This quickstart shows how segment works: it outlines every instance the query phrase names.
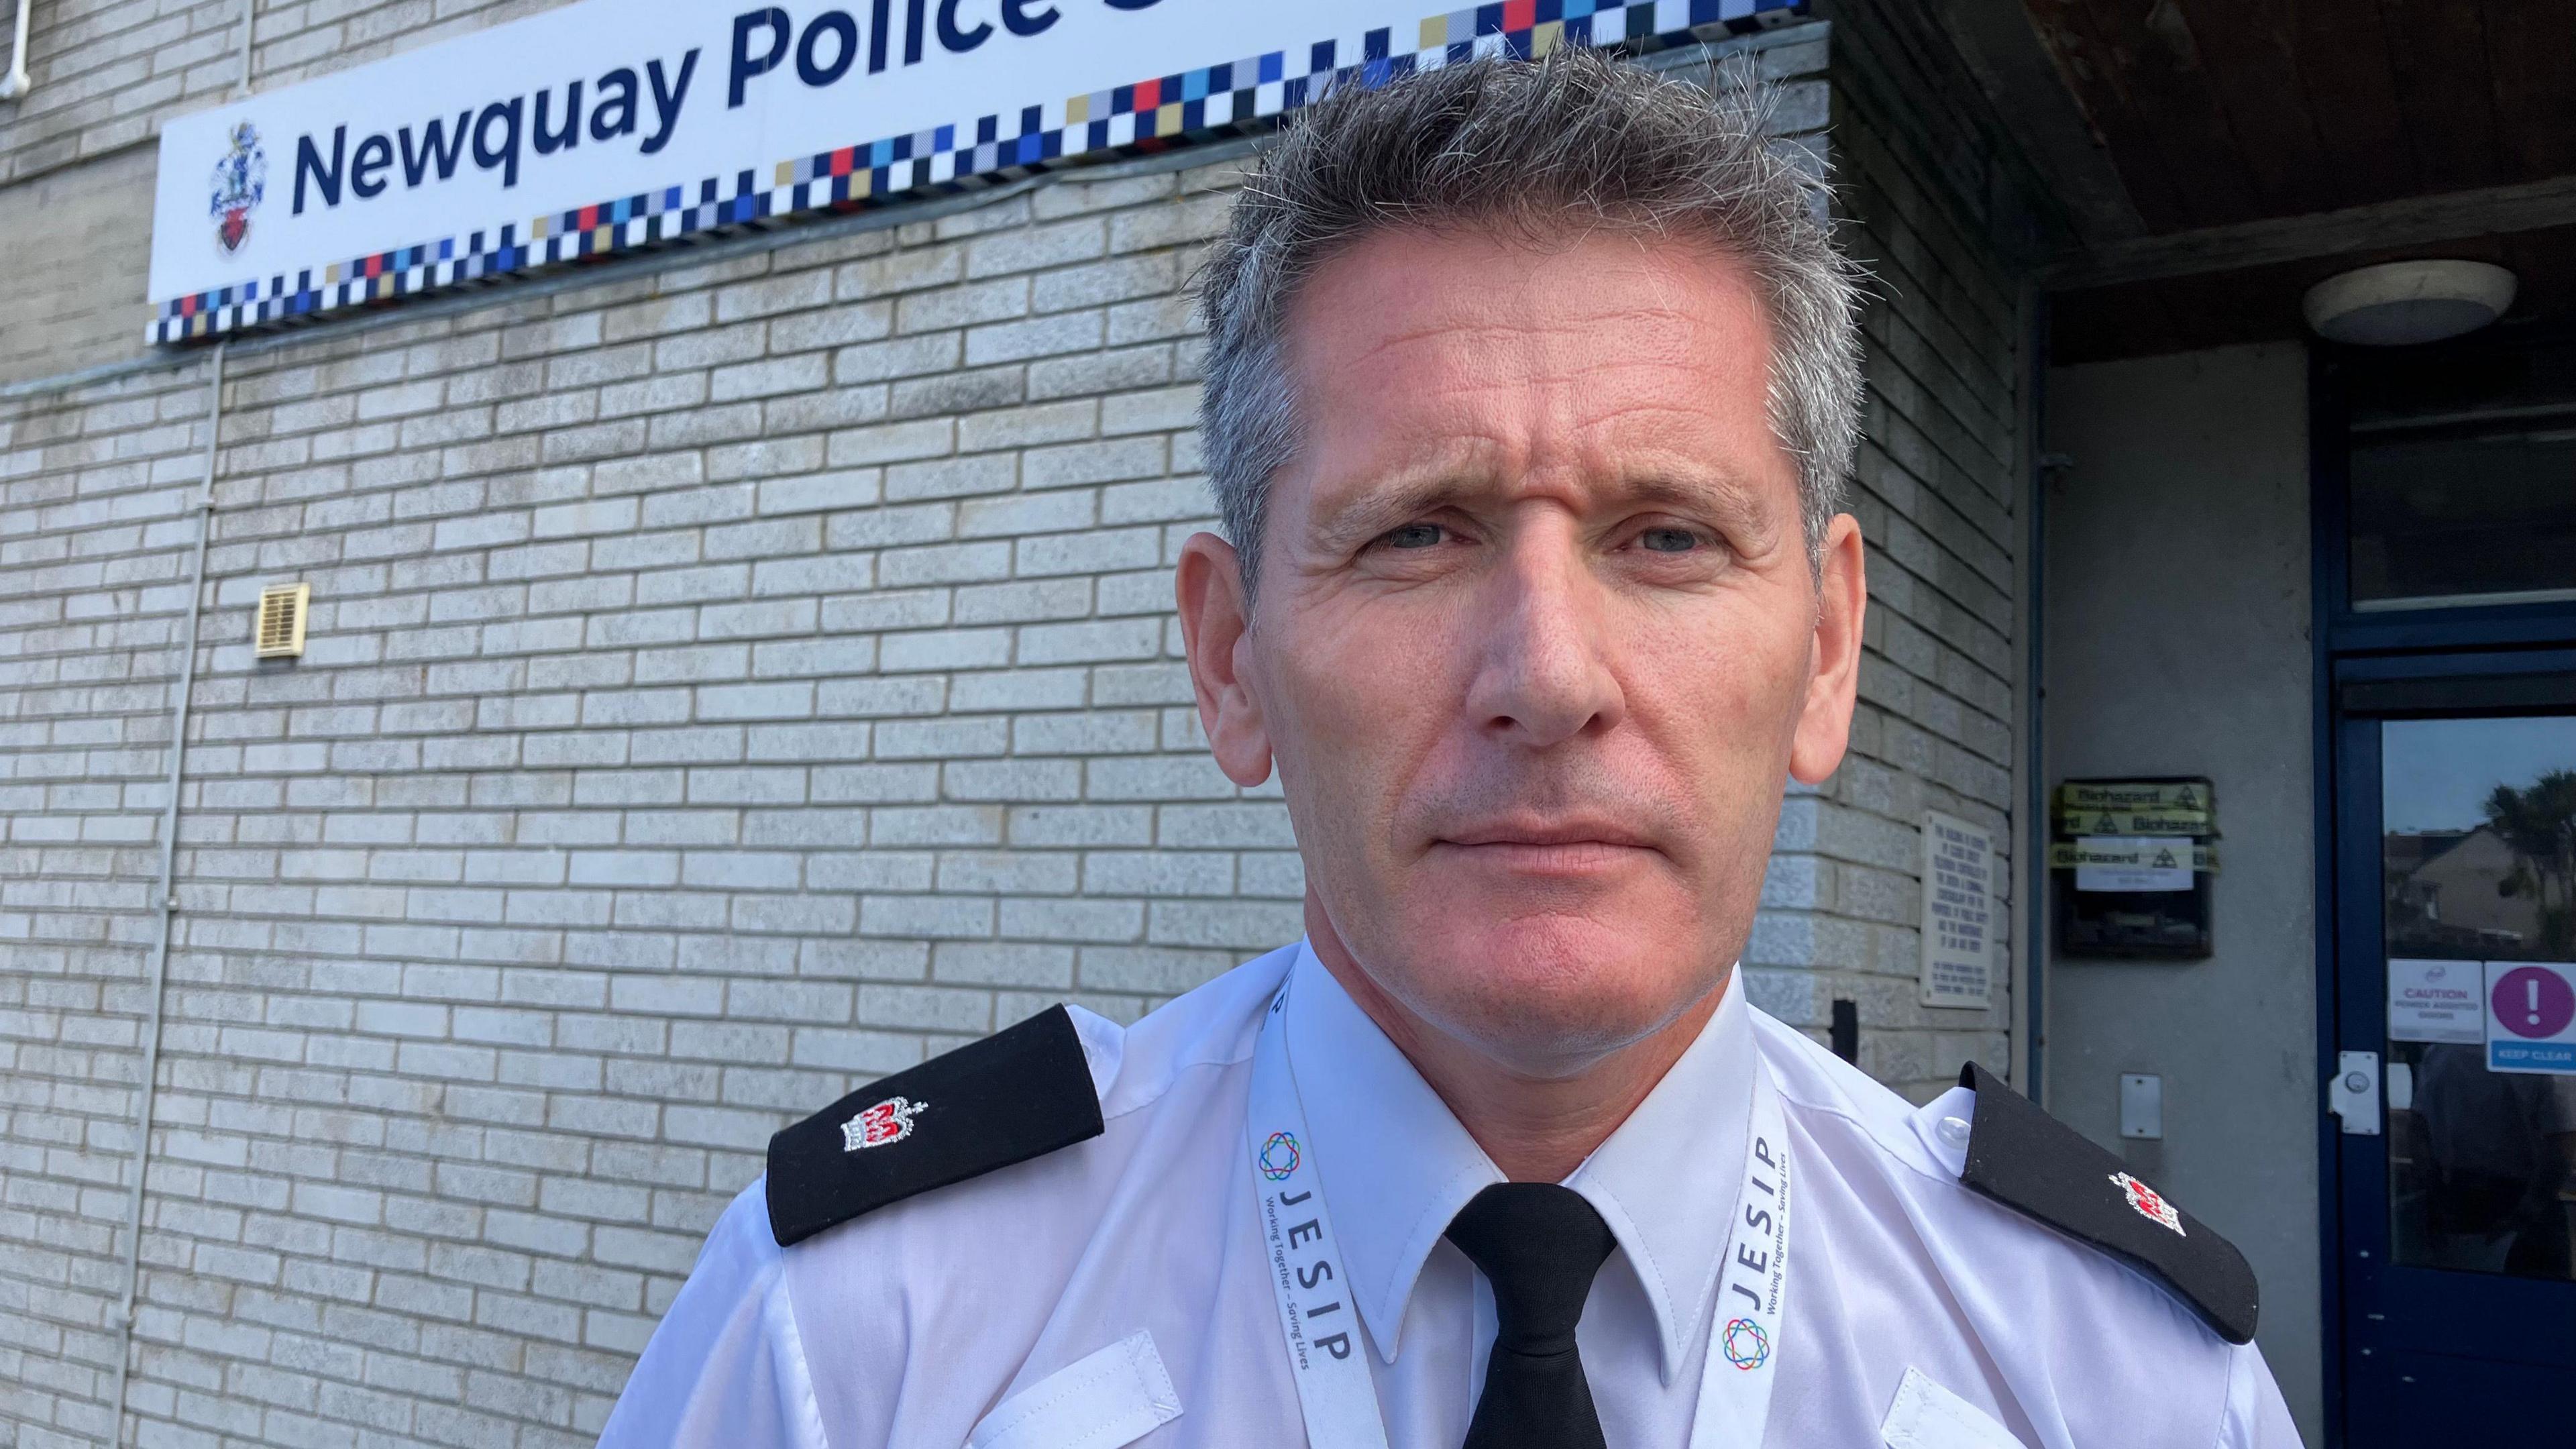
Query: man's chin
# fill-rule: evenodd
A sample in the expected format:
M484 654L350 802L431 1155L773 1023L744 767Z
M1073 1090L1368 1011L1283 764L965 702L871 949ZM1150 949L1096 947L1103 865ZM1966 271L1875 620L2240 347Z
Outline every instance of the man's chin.
M1697 923L1676 922L1666 913L1529 912L1525 902L1519 914L1470 914L1446 909L1413 933L1415 945L1405 953L1406 992L1417 1012L1540 1075L1567 1073L1651 1034L1686 1012L1716 985L1725 965L1707 966L1689 947Z

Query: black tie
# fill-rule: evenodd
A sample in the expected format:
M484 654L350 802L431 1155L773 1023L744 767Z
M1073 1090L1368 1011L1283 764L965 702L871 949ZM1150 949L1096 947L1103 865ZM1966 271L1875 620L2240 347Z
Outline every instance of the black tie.
M1578 1351L1576 1329L1594 1278L1616 1243L1600 1214L1573 1189L1546 1183L1505 1183L1484 1188L1455 1218L1445 1234L1488 1278L1496 1301L1498 1328L1483 1389L1463 1449L1603 1449L1604 1437Z

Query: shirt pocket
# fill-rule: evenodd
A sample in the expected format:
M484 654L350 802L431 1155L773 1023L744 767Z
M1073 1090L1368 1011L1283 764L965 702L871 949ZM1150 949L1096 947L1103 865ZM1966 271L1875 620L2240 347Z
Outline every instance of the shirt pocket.
M2019 1441L1996 1420L1910 1366L1904 1376L1881 1428L1886 1449L2022 1449Z
M1118 1449L1181 1415L1183 1410L1149 1332L1140 1331L1043 1378L1007 1398L975 1425L966 1449Z

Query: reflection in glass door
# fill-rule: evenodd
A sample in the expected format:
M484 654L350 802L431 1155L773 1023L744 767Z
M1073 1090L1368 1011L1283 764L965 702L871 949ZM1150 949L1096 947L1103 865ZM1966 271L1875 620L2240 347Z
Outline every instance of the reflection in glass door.
M2382 726L2382 883L2388 990L2387 1140L2391 1258L2400 1265L2564 1281L2576 1276L2576 717L2392 720Z
M2576 1034L2576 711L2576 680L2551 675L2528 713L2429 717L2446 702L2478 694L2469 681L2433 678L2385 700L2388 714L2347 713L2335 724L2338 1051L2359 1059L2378 1053L2384 1109L2336 1134L2344 1439L2350 1449L2395 1449L2431 1441L2474 1443L2576 1443Z

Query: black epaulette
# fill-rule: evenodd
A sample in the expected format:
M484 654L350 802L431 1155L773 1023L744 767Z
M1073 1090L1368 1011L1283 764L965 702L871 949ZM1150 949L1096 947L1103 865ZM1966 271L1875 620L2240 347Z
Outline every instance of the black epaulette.
M2228 1343L2245 1344L2254 1337L2259 1305L2257 1281L2244 1257L2233 1245L2128 1172L2120 1159L2054 1118L1979 1065L1970 1062L1962 1071L1960 1084L1973 1090L1976 1098L1963 1185L2124 1260L2167 1286Z
M1076 1028L1064 1007L1058 1006L999 1033L874 1082L772 1137L767 1158L767 1202L775 1240L784 1247L888 1204L1009 1166L1099 1135L1105 1130L1099 1102Z

